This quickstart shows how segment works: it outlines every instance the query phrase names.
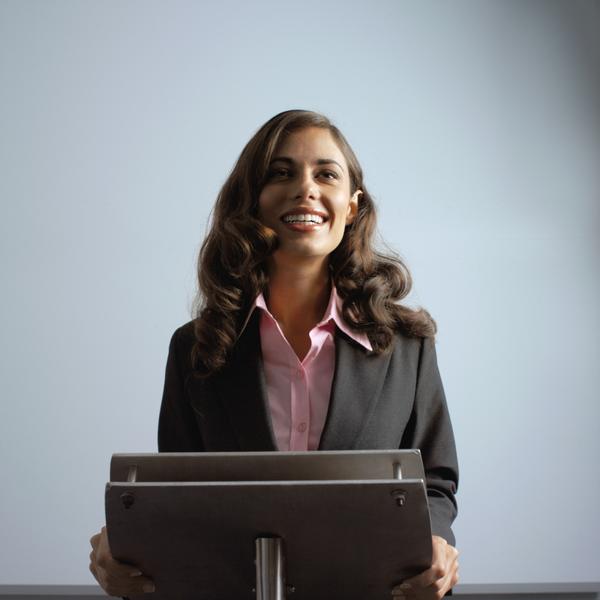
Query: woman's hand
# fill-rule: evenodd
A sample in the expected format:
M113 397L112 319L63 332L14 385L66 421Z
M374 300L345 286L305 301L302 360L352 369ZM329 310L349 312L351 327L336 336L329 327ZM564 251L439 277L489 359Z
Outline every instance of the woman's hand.
M432 544L433 550L431 567L418 575L406 580L392 590L392 598L399 600L403 598L410 600L439 600L458 582L458 551L444 539L438 536L432 536Z
M90 554L90 570L104 591L110 596L120 597L146 593L155 591L155 586L150 579L142 575L141 571L133 565L129 565L115 560L110 551L105 526L101 531L89 540L93 550Z

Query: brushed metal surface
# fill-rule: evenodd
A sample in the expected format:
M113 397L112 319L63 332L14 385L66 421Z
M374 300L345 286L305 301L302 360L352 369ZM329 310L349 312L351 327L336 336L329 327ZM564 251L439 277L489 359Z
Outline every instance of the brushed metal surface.
M233 481L256 480L266 481L297 480L346 480L389 479L396 478L399 473L406 479L424 479L420 450L367 450L360 451L279 452L209 453L176 453L114 454L111 461L110 481L127 481L133 472L137 481Z
M281 538L269 537L260 537L255 540L255 561L256 583L256 600L285 600L285 594L284 587L285 583L284 568L284 558L283 541Z
M257 584L255 546L257 538L280 538L284 553L279 564L292 600L367 600L388 597L394 584L429 567L431 556L431 532L421 456L418 450L296 452L115 454L111 460L111 481L106 488L106 515L109 541L113 555L118 559L138 566L155 581L157 591L151 596L157 600L225 600L255 597Z
M279 536L285 543L285 581L295 588L293 600L330 600L335 597L350 600L373 600L388 597L394 584L427 568L431 557L431 533L423 480L350 481L232 483L228 482L188 483L113 483L107 485L106 504L109 544L116 559L137 565L155 581L157 590L152 597L157 600L227 600L252 597L255 586L254 548L256 537ZM405 500L401 505L394 499L400 487ZM133 499L128 509L122 499L123 495Z

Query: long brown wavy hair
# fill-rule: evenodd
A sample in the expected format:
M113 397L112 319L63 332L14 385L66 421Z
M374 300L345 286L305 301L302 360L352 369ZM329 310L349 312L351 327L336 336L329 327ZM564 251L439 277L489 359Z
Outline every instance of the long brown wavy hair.
M288 110L278 114L265 123L247 143L219 193L214 207L209 231L201 247L198 260L198 293L194 305L194 327L195 341L192 351L192 362L200 375L207 376L217 371L225 365L255 298L268 287L267 257L277 248L277 234L258 220L258 197L267 180L269 164L276 149L289 133L308 127L318 127L328 129L346 159L351 179L351 194L360 189L357 214L351 224L347 225L340 245L331 253L329 264L334 284L343 303L342 316L351 327L368 335L375 353L382 353L391 349L395 332L400 331L411 337L434 337L436 324L427 311L404 306L399 302L410 292L412 281L408 268L397 255L375 250L373 239L376 227L376 212L374 203L364 184L362 169L352 149L343 135L327 117L315 112L303 110Z

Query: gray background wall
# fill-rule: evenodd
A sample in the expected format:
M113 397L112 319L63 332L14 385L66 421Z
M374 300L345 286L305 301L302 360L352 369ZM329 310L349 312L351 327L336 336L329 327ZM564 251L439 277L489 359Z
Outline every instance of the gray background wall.
M213 200L245 142L262 122L281 110L298 107L320 110L333 118L355 147L380 210L382 236L407 259L416 281L411 303L427 306L439 323L438 355L457 438L461 466L460 515L456 523L463 584L600 581L598 500L600 493L598 420L599 289L599 3L594 1L306 2L0 1L0 238L2 262L0 457L4 485L0 499L0 584L89 584L88 539L103 524L103 492L112 452L156 451L156 428L169 335L188 318L194 291L194 262Z

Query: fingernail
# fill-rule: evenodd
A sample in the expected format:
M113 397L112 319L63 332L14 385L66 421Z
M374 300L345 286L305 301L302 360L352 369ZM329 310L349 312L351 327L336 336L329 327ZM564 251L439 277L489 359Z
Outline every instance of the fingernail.
M151 593L155 591L155 585L151 583L146 583L148 584L144 584L143 588L143 592L147 593Z
M129 574L131 578L132 577L137 577L142 575L142 572L138 570L136 571L134 571Z
M401 590L405 590L407 591L412 589L411 585L406 583L404 583L399 586L399 587Z

